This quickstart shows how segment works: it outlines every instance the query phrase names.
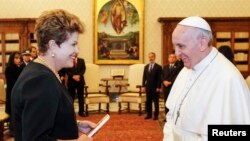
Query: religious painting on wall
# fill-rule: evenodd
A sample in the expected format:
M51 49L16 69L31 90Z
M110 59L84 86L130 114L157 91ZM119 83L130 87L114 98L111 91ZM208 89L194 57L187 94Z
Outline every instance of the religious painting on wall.
M94 3L94 62L97 64L128 64L143 63L143 40L144 4L144 0L95 0Z

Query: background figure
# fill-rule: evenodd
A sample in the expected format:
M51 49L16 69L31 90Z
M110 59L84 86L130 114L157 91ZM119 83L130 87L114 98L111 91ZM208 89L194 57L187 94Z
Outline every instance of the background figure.
M8 62L5 72L6 84L7 84L6 95L6 100L5 111L11 118L11 93L15 83L21 73L23 68L21 66L21 54L17 52L12 52L10 56ZM10 134L12 134L12 129L13 131L11 120L10 122Z
M179 56L175 56L177 57L176 63L175 63L180 73L181 70L184 66L184 64L182 60Z
M79 33L83 33L84 29L82 23L78 17L63 10L58 9L44 12L36 21L35 35L38 43L39 55L35 60L29 63L23 70L15 84L15 85L12 91L11 102L11 109L12 115L11 119L14 127L15 141L35 141L42 140L46 141L65 140L90 141L93 140L85 135L93 128L97 125L89 121L76 121L76 117L73 105L73 102L67 89L62 84L59 76L57 72L63 68L72 68L75 60L79 51L77 46ZM81 129L81 133L79 133L79 128Z
M84 111L84 86L85 84L84 75L86 68L84 59L80 58L76 58L74 64L73 68L66 69L66 73L68 77L67 86L68 89L74 102L74 100L77 93L78 98L79 108L79 113L78 111L79 116L86 116L85 112Z
M250 92L245 80L239 70L220 53L216 48L212 46L213 40L212 31L208 23L200 17L194 16L185 19L178 23L172 34L172 40L176 55L181 58L185 66L178 75L171 89L166 105L169 110L166 117L167 121L164 127L164 136L163 141L199 141L204 141L208 140L208 125L239 125L250 124Z
M165 66L164 66L162 74L163 89L164 95L164 103L166 103L167 99L173 84L176 78L180 71L183 67L183 64L181 63L181 59L178 63L176 55L173 53L171 54L169 54L168 59L168 64ZM165 113L166 115L169 110L166 106L165 108Z
M67 88L67 84L66 83L67 79L66 70L68 69L64 68L58 71L58 72L60 79L61 80L63 85Z
M38 55L37 48L33 46L31 46L30 49L30 59L31 61L37 58Z
M225 45L221 46L218 48L218 50L219 52L223 54L226 58L234 64L234 54L232 50L229 46Z
M154 112L154 120L158 120L159 110L159 95L161 88L161 78L162 68L159 64L155 63L155 59L156 57L155 53L151 52L150 52L148 56L149 58L149 64L146 65L144 69L142 87L143 85L145 92L146 90L146 106L147 114L145 118L145 119L149 119L152 118L152 102L154 102L155 109Z
M31 60L30 57L31 59L31 54L29 49L25 50L24 50L22 54L22 61L23 61L21 65L23 68L27 66L28 64L28 62L29 64Z

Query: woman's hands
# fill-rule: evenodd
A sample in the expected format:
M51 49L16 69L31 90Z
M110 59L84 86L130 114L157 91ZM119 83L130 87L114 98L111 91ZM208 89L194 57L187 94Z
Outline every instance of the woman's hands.
M79 131L85 134L86 134L92 129L96 127L96 124L90 121L77 121L77 123Z

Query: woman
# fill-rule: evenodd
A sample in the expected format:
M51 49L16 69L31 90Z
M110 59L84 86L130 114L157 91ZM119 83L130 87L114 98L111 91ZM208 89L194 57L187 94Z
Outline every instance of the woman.
M84 134L83 134L78 137L78 128L84 128L86 132L97 125L89 121L82 121L77 125L75 113L70 95L62 84L57 72L63 68L71 68L78 52L77 43L78 33L82 33L84 29L78 18L74 15L62 10L52 10L44 13L37 19L35 31L37 38L39 52L39 56L35 60L25 67L22 73L18 79L12 93L12 120L14 125L15 137L15 141L27 141L50 140L65 140L86 141L93 140Z
M21 63L21 54L17 52L12 52L10 56L8 62L8 64L5 71L5 75L7 87L6 92L6 102L5 111L11 118L11 95L12 89L19 76L22 71L22 67L20 67ZM10 132L12 135L12 125L10 121Z

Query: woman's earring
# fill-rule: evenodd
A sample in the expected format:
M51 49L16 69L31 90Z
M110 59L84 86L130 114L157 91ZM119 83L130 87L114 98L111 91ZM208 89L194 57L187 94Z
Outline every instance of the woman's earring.
M50 55L53 57L55 57L55 54L53 53Z

